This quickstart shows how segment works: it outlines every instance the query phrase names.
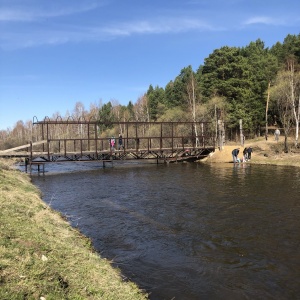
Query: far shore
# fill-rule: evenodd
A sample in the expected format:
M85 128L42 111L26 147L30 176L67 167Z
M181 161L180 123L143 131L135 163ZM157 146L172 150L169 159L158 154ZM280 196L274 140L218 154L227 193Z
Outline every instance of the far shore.
M243 146L237 143L230 142L223 146L223 150L216 149L216 151L209 156L200 162L207 163L233 163L232 156L232 150L236 148L240 148L239 158L242 158L243 149L246 147L252 147L253 151L252 155L251 160L245 163L268 165L272 165L289 166L300 167L300 148L296 149L294 145L290 144L290 148L288 153L284 153L283 136L278 142L273 139L275 138L270 138L266 141L264 137L261 137L256 139L250 140L246 140Z

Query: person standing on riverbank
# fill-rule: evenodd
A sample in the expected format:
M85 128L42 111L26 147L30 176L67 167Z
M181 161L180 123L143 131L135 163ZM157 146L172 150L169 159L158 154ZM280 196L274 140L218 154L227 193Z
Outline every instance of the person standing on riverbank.
M252 147L248 147L247 150L247 159L250 160L251 160L251 155L253 151Z
M248 150L246 146L243 151L243 161L247 161L248 157L248 151L246 150Z
M235 163L239 161L238 160L239 148L237 148L233 150L232 153L233 162Z
M276 140L278 143L279 140L280 132L281 131L277 128L274 133L275 138L275 142Z

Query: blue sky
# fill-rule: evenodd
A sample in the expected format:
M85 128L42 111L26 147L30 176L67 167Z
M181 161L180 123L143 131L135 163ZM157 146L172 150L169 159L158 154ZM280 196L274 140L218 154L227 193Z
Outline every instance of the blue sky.
M300 34L300 0L122 0L0 0L0 129L12 128L18 120L27 121L36 116L39 121L58 112L62 115L73 110L77 102L82 102L87 110L93 104L106 103L112 100L116 103L127 105L129 101L134 102L145 93L150 85L163 87L180 73L181 69L190 65L196 71L210 53L223 46L235 46L242 47L259 38L264 41L267 47L283 41L287 34Z

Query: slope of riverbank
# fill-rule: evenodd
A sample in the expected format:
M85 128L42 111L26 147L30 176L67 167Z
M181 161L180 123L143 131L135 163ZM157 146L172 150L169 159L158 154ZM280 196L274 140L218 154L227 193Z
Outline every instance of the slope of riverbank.
M140 290L135 284L125 281L120 272L111 266L110 262L95 253L88 238L84 237L56 212L54 211L41 200L39 191L31 182L27 175L16 170L11 169L8 161L0 160L0 235L1 239L0 248L0 278L1 282L0 299L4 300L21 299L38 299L42 300L59 299L147 299L147 295Z
M207 163L232 163L232 150L236 148L240 148L239 158L242 158L242 153L244 147L253 147L252 160L246 163L261 164L276 165L295 166L300 167L300 149L296 149L291 145L289 153L284 153L283 148L284 150L283 140L278 142L274 141L272 138L266 141L263 137L260 138L246 141L243 148L239 144L233 143L228 143L221 151L217 149L214 153L205 159L200 162Z

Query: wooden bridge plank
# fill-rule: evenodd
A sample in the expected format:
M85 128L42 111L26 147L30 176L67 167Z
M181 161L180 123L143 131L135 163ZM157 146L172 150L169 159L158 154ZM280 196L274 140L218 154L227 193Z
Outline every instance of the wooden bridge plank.
M0 151L0 154L4 153L13 152L17 150L20 150L25 148L29 148L31 145L31 144L27 144L25 145L24 145L8 149ZM43 141L40 141L32 143L32 146L38 145L41 144L47 143L47 141L45 140L41 140Z

